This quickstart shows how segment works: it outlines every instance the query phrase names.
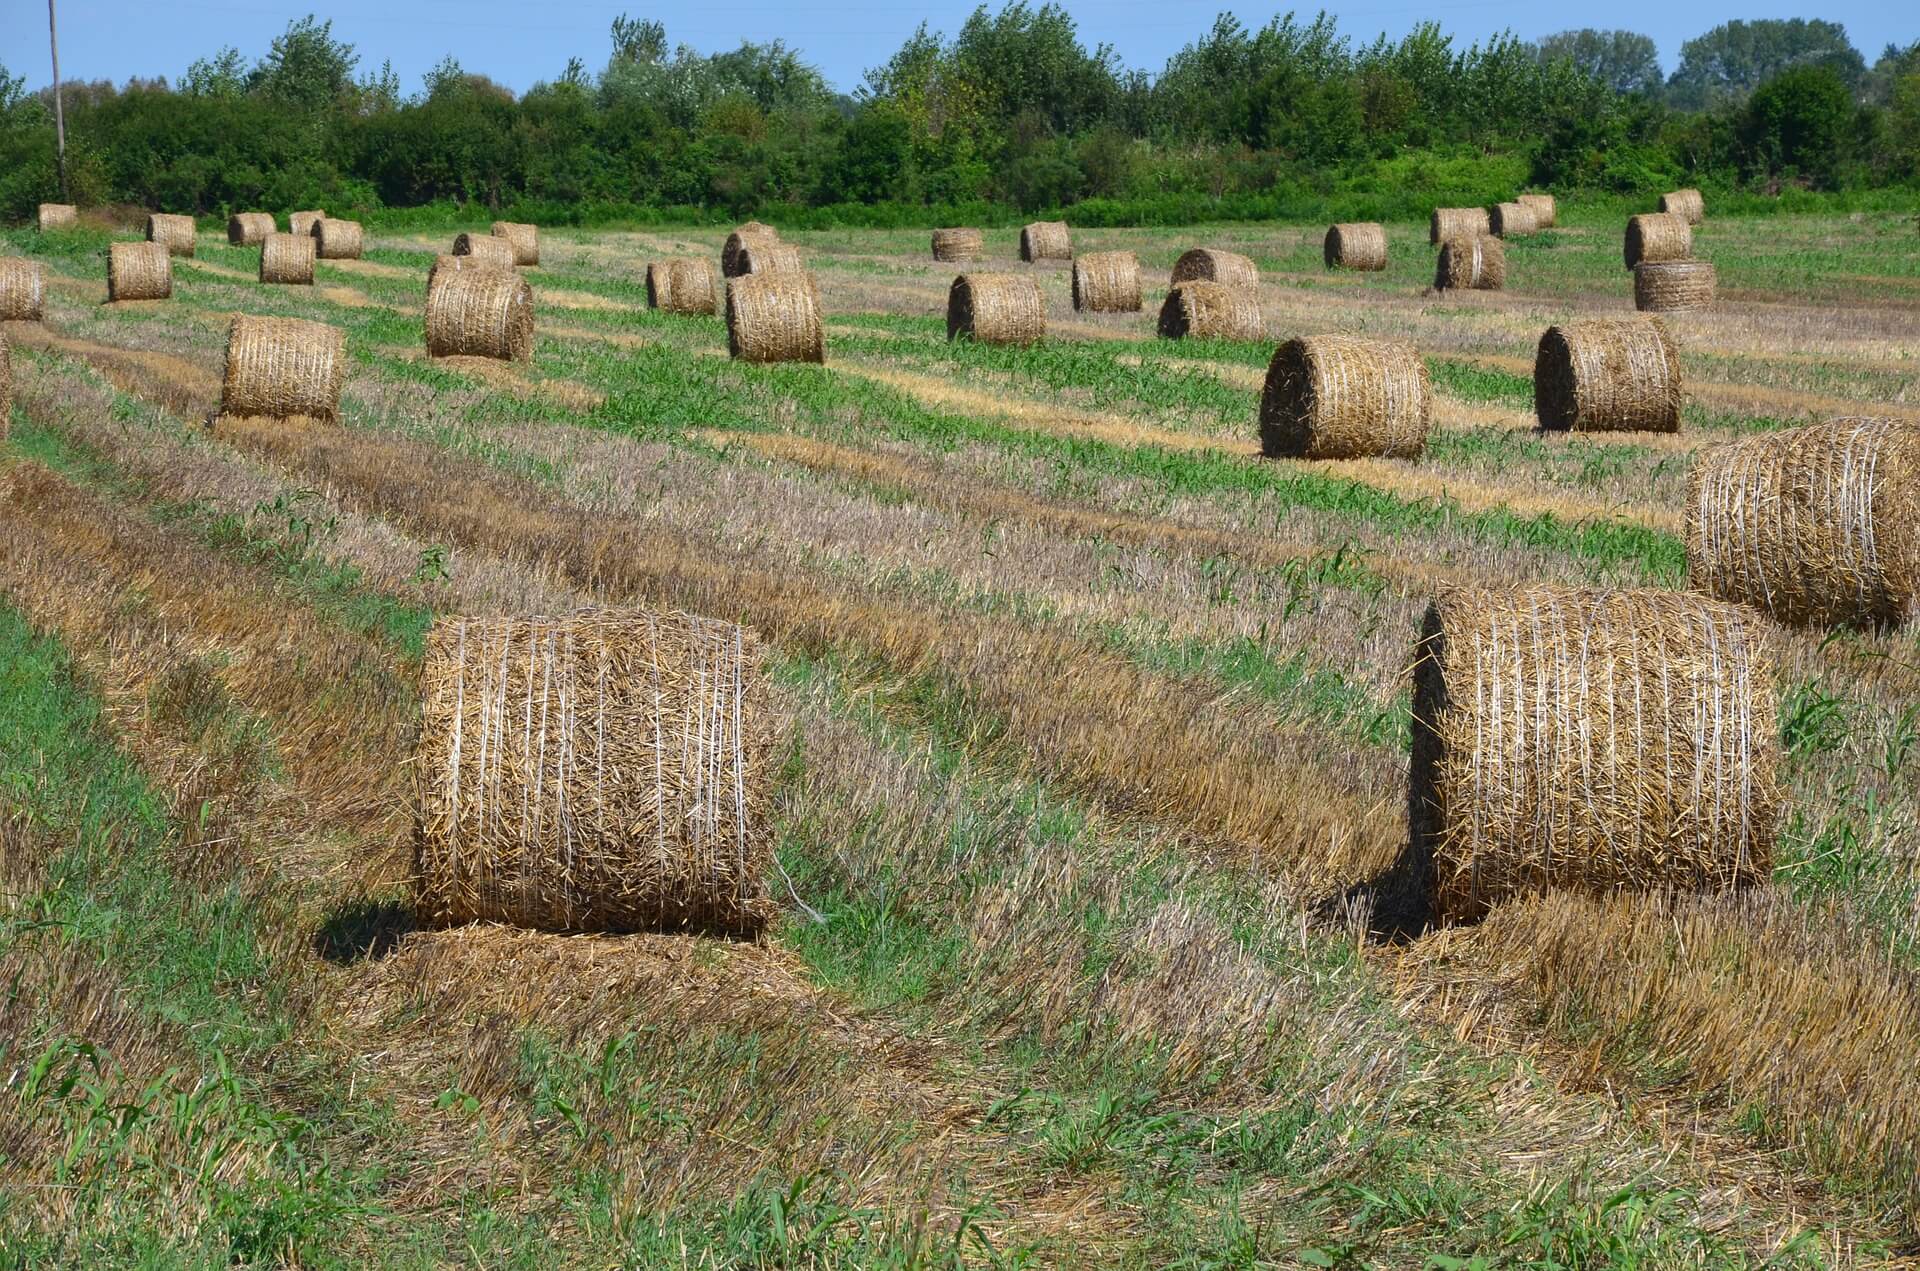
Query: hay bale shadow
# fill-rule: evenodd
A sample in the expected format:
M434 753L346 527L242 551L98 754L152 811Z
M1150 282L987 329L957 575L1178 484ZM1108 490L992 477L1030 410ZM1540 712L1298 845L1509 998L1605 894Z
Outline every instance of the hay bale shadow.
M403 938L419 928L411 901L358 899L345 902L332 910L315 933L313 943L317 955L332 963L346 965L365 960L381 960L395 951Z

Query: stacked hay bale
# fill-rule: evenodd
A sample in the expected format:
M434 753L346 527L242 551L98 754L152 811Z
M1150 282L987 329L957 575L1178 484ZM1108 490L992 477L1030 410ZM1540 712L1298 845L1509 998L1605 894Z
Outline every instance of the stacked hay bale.
M1414 658L1409 826L1415 860L1430 863L1439 916L1470 921L1508 897L1554 889L1723 891L1767 880L1779 807L1777 706L1761 628L1735 606L1665 591L1603 592L1545 587L1466 589L1442 594L1426 613Z
M230 324L220 411L225 415L285 418L304 416L327 421L336 419L346 364L343 330L328 324L300 319L236 315Z
M1533 209L1519 201L1494 204L1488 211L1488 221L1491 234L1502 239L1533 234L1539 229Z
M937 228L932 235L931 250L933 259L939 262L962 263L975 261L984 254L984 234L976 228Z
M1045 300L1037 281L1027 274L973 273L957 276L950 287L947 315L949 341L964 338L987 344L1008 345L1030 345L1042 339L1045 333Z
M43 232L73 228L78 225L77 207L70 204L40 203L37 212L37 222L39 230Z
M1849 416L1775 433L1756 434L1715 448L1695 460L1689 472L1686 526L1688 568L1692 587L1722 599L1757 607L1783 623L1821 625L1898 622L1920 596L1920 423Z
M326 211L319 209L292 212L289 217L289 232L298 235L310 235L318 222L326 217Z
M1257 265L1245 255L1217 249L1192 249L1183 253L1175 263L1171 276L1171 285L1176 286L1193 281L1204 281L1251 291L1259 286L1259 271Z
M1132 251L1111 251L1084 254L1073 259L1071 292L1074 310L1084 312L1137 312L1143 307L1137 257Z
M146 240L163 246L170 254L190 258L194 257L196 249L196 226L193 216L155 213L147 217L145 229Z
M1554 196L1547 194L1520 194L1515 201L1533 211L1537 229L1553 228L1557 222L1557 206Z
M1704 220L1704 200L1700 190L1691 188L1666 193L1661 196L1658 203L1658 212L1677 215L1692 225L1702 224Z
M1034 222L1023 227L1020 237L1020 259L1029 263L1057 260L1062 261L1070 260L1073 254L1069 229L1065 222Z
M505 240L510 245L513 253L513 264L517 266L537 266L540 260L538 227L532 224L497 221L491 224L491 236Z
M533 296L528 283L515 273L485 266L438 268L438 261L428 284L425 329L429 356L476 356L514 361L531 360L533 340ZM470 261L469 257L442 257L453 262Z
M230 216L227 229L229 244L239 246L253 246L263 244L267 236L275 232L277 228L274 218L270 213L258 212L242 212Z
M1675 348L1661 320L1651 317L1575 321L1549 328L1539 343L1534 374L1536 414L1542 428L1581 431L1679 431L1683 393L1681 369Z
M313 236L274 232L268 235L262 244L258 281L265 284L313 285L315 277L316 243Z
M703 259L675 258L648 263L646 274L646 288L649 307L664 312L683 315L713 315L717 309L717 301L711 269Z
M730 233L723 247L721 260L723 277L731 279L747 272L741 257L745 249L755 243L773 243L779 241L777 232L772 227L756 221L748 221Z
M801 271L747 273L730 279L726 288L725 312L730 356L741 361L760 363L795 361L824 363L824 325L817 285L812 275Z
M1668 262L1688 259L1691 255L1692 237L1691 226L1684 218L1670 213L1637 214L1629 219L1624 242L1625 268L1632 269L1642 262Z
M763 238L756 238L743 242L733 258L739 276L760 273L806 273L806 264L798 248L782 241Z
M1376 223L1336 223L1327 232L1323 247L1324 267L1378 272L1386 269L1388 261L1387 241L1383 225Z
M322 260L356 260L361 257L363 248L363 232L360 222L323 216L314 223L311 232L316 244L316 256Z
M1453 239L1487 235L1491 233L1491 224L1487 210L1483 208L1436 208L1431 215L1430 230L1430 245L1438 246Z
M562 617L443 618L429 630L421 673L422 722L412 764L415 815L414 874L417 916L427 926L488 920L553 931L689 930L754 935L777 913L763 884L773 850L767 797L777 752L757 637L733 624L684 614L588 610Z
M0 321L42 321L44 314L45 285L43 267L38 261L17 257L0 257Z
M1200 338L1254 340L1264 338L1265 328L1257 294L1251 290L1205 281L1191 281L1178 284L1169 291L1159 314L1158 333L1161 338Z
M1329 335L1291 339L1277 349L1268 368L1259 414L1262 453L1269 457L1339 459L1369 456L1415 458L1423 452L1431 418L1431 392L1427 366L1410 344Z
M1712 308L1717 290L1717 273L1714 265L1707 261L1683 260L1679 261L1643 261L1634 267L1636 308L1643 312L1688 312Z
M1485 234L1475 234L1469 237L1450 239L1443 243L1437 260L1434 287L1438 289L1498 290L1504 287L1506 276L1505 247L1501 239Z
M110 243L108 265L108 302L167 299L171 296L171 256L165 245L156 242Z
M454 238L451 255L471 258L479 265L504 269L513 269L517 262L516 248L513 242L507 238L493 235L481 235L463 232Z

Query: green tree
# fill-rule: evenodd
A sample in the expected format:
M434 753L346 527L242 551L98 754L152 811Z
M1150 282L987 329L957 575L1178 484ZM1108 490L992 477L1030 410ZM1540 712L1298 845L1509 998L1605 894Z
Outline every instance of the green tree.
M1623 30L1599 30L1587 28L1549 35L1538 42L1537 51L1542 61L1567 60L1578 71L1599 81L1618 94L1656 93L1665 83L1654 41L1644 34Z
M247 91L247 75L241 53L236 47L225 46L211 58L198 59L191 64L181 82L182 91L193 96L239 99Z
M1763 82L1792 67L1817 66L1831 69L1849 92L1859 84L1865 72L1864 59L1850 43L1841 24L1818 19L1765 20L1728 22L1682 45L1681 62L1668 85L1674 104L1694 110L1728 99L1740 100Z
M1798 66L1774 76L1754 91L1745 109L1739 135L1747 174L1771 179L1800 177L1822 188L1837 188L1855 115L1850 90L1837 72L1827 65Z
M312 14L289 24L287 31L272 42L268 54L250 76L249 88L275 103L307 111L317 111L338 103L352 87L351 74L359 59L352 45L332 39L331 20L320 22Z

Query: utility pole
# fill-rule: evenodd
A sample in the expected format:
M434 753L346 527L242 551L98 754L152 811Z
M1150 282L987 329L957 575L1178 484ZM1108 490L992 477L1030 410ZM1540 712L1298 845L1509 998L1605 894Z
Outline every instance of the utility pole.
M62 201L68 200L69 196L65 154L63 99L59 70L57 44L57 31L55 15L55 0L48 0L50 45L52 60L54 107L56 126L58 176Z

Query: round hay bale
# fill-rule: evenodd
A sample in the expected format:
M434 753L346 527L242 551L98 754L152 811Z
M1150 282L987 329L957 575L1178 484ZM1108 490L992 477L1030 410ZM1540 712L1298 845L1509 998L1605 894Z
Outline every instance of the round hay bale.
M797 361L824 363L824 326L816 282L810 274L796 271L745 274L731 279L726 286L725 311L730 356L743 361L761 363Z
M1277 349L1269 365L1259 412L1262 453L1269 457L1336 459L1372 456L1416 459L1423 451L1431 420L1431 390L1425 361L1411 345L1333 335L1290 339Z
M1636 309L1645 312L1682 312L1708 309L1713 305L1717 288L1717 276L1714 264L1705 261L1686 260L1659 262L1643 261L1634 268Z
M587 610L563 617L443 617L428 631L420 678L421 725L411 765L415 819L413 872L418 920L427 926L489 920L551 931L691 930L752 936L778 913L763 884L773 853L768 791L779 755L757 637L730 623L674 612Z
M40 203L37 212L37 222L39 230L43 232L55 230L74 228L78 222L77 206L69 204Z
M1444 592L1427 610L1414 657L1409 827L1414 860L1431 863L1436 914L1455 920L1475 920L1504 899L1551 889L1723 891L1768 880L1779 807L1777 701L1761 626L1734 606L1670 591L1598 591L1536 586Z
M468 267L456 265L446 270L436 269L428 287L425 328L429 356L477 356L516 361L531 360L534 318L532 288L516 273L484 266ZM454 261L472 260L467 257L450 257Z
M981 230L971 228L944 228L933 231L931 248L933 260L941 262L969 262L979 259L984 253L984 236Z
M274 232L268 235L261 245L259 281L266 284L313 285L315 278L316 242L313 236Z
M1541 428L1580 431L1679 431L1683 396L1681 366L1665 326L1654 316L1574 321L1549 328L1539 343L1534 374L1536 414Z
M798 248L780 241L766 238L752 238L742 242L734 258L740 276L759 273L806 273L806 264Z
M514 267L496 262L491 263L479 257L438 254L429 270L427 284L429 292L436 286L437 282L455 273L465 271L486 270L511 275Z
M1553 228L1557 222L1557 206L1554 196L1547 194L1522 194L1517 196L1515 201L1533 211L1537 229Z
M950 286L947 314L947 328L950 341L964 337L981 343L1004 345L1032 345L1045 335L1045 298L1037 281L1028 274L976 273L958 275Z
M516 247L511 240L501 236L460 233L453 241L451 255L470 258L482 265L495 268L512 269L517 265Z
M1325 237L1323 255L1326 268L1339 268L1363 271L1384 271L1388 264L1387 241L1383 225L1376 223L1337 223L1330 227Z
M311 233L316 243L316 256L322 260L347 260L358 259L362 256L363 238L362 227L359 222L329 217L323 217L314 223Z
M186 215L153 213L147 217L145 229L146 241L161 244L170 254L191 258L195 256L197 227L193 217Z
M779 236L773 228L757 221L749 221L730 233L723 247L721 260L723 277L731 279L747 272L740 258L744 249L754 242L779 242Z
M646 274L646 288L649 307L663 312L682 315L713 315L717 310L717 298L711 269L706 261L692 258L676 258L648 263Z
M1191 249L1180 255L1173 268L1169 285L1175 286L1191 281L1204 281L1253 291L1259 284L1259 269L1248 256L1218 249Z
M1069 260L1073 255L1068 225L1064 222L1036 222L1023 226L1020 237L1020 257L1022 261L1032 263L1047 260Z
M1488 218L1491 235L1501 238L1529 235L1537 232L1538 226L1536 217L1532 209L1520 202L1501 202L1489 209Z
M1714 448L1695 459L1690 470L1686 517L1686 548L1691 586L1721 599L1757 607L1783 623L1824 626L1899 622L1920 592L1920 423L1849 416L1779 432L1755 434Z
M1684 260L1690 258L1692 237L1691 226L1683 217L1668 213L1637 214L1629 219L1624 240L1625 268L1632 269L1644 261L1661 262Z
M1469 238L1451 239L1442 244L1437 261L1434 288L1441 290L1456 289L1501 290L1506 280L1506 265L1503 240L1488 235L1478 234Z
M1192 281L1179 284L1169 291L1158 317L1158 335L1163 338L1201 338L1251 341L1265 338L1265 326L1257 294L1251 290L1205 281Z
M514 256L513 263L517 266L537 266L540 260L538 226L531 224L496 221L491 224L491 235L505 240L511 245Z
M1071 293L1074 310L1082 312L1139 312L1142 306L1138 261L1135 253L1130 251L1086 253L1075 258L1072 265Z
M1658 203L1658 212L1679 215L1691 226L1704 223L1704 201L1701 191L1689 188L1662 194Z
M39 261L18 257L2 257L0 261L0 321L42 321L44 314L45 283L43 267Z
M283 418L302 416L329 421L336 419L346 364L343 330L328 324L300 319L236 315L230 324L220 411L226 415Z
M262 244L268 235L276 232L277 228L274 217L270 213L258 212L242 212L229 217L227 232L230 245L251 246Z
M1451 239L1491 234L1491 222L1486 208L1471 208L1437 208L1433 211L1430 224L1430 244L1437 246Z
M324 210L315 209L292 212L289 217L289 232L298 235L310 235L318 222L327 216Z
M166 299L172 295L171 255L163 244L151 242L129 243L117 242L109 245L108 274L108 302Z

